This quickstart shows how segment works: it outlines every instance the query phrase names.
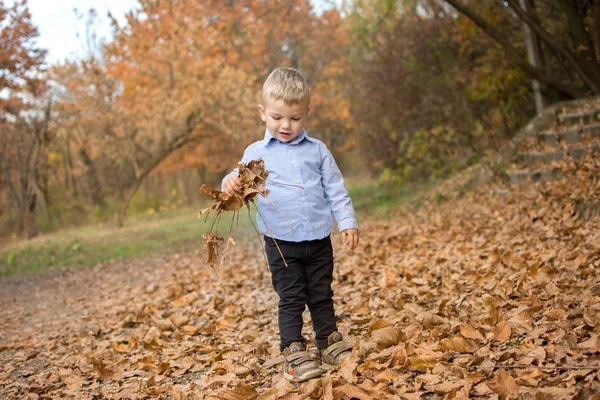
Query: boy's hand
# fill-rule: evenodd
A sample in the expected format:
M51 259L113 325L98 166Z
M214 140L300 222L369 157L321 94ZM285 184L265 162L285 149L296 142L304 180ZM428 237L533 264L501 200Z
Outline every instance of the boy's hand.
M347 245L347 246L350 250L354 250L357 246L359 241L359 231L358 229L350 228L352 229L347 229L341 232L342 239L342 243Z
M223 192L228 195L232 196L235 194L240 192L243 186L243 184L239 176L233 176L229 178L228 178L226 182L224 183L223 188Z

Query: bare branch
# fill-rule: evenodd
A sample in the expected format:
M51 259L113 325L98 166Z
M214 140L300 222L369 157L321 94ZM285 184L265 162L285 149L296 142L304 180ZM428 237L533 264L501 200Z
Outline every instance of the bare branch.
M444 0L454 7L460 12L470 19L493 39L512 57L516 64L533 78L539 81L571 98L577 98L586 96L585 91L572 84L565 84L547 75L547 73L541 69L533 66L527 61L523 59L517 50L503 34L493 25L487 22L486 20L471 9L463 4L458 0Z
M578 59L578 57L563 46L544 29L526 12L519 5L516 0L506 0L509 5L518 15L538 36L558 57L561 57L569 63L571 67L575 69L580 77L590 86L595 93L600 93L600 81L596 78L597 73L592 69ZM571 18L569 18L569 22L571 22Z

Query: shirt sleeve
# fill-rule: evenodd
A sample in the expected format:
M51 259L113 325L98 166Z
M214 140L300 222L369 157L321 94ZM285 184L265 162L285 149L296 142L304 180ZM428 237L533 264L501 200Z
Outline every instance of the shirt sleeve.
M322 163L321 164L321 178L325 196L331 207L331 210L337 222L339 231L341 232L351 228L358 229L358 223L355 217L352 202L344 185L343 177L329 149L322 143L321 148Z

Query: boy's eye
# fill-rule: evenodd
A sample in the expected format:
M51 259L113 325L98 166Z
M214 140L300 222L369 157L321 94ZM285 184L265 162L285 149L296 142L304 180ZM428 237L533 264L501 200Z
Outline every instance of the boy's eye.
M279 120L282 118L280 117L271 117L275 120Z
M298 117L291 118L295 121L298 121L302 118L299 117Z

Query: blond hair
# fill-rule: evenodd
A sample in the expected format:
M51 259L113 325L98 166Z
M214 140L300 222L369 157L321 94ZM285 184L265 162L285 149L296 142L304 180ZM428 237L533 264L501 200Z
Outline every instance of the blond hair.
M275 100L282 100L288 106L306 102L308 104L310 100L310 90L307 81L299 70L289 67L279 67L272 71L267 78L263 86L263 101L267 95Z

